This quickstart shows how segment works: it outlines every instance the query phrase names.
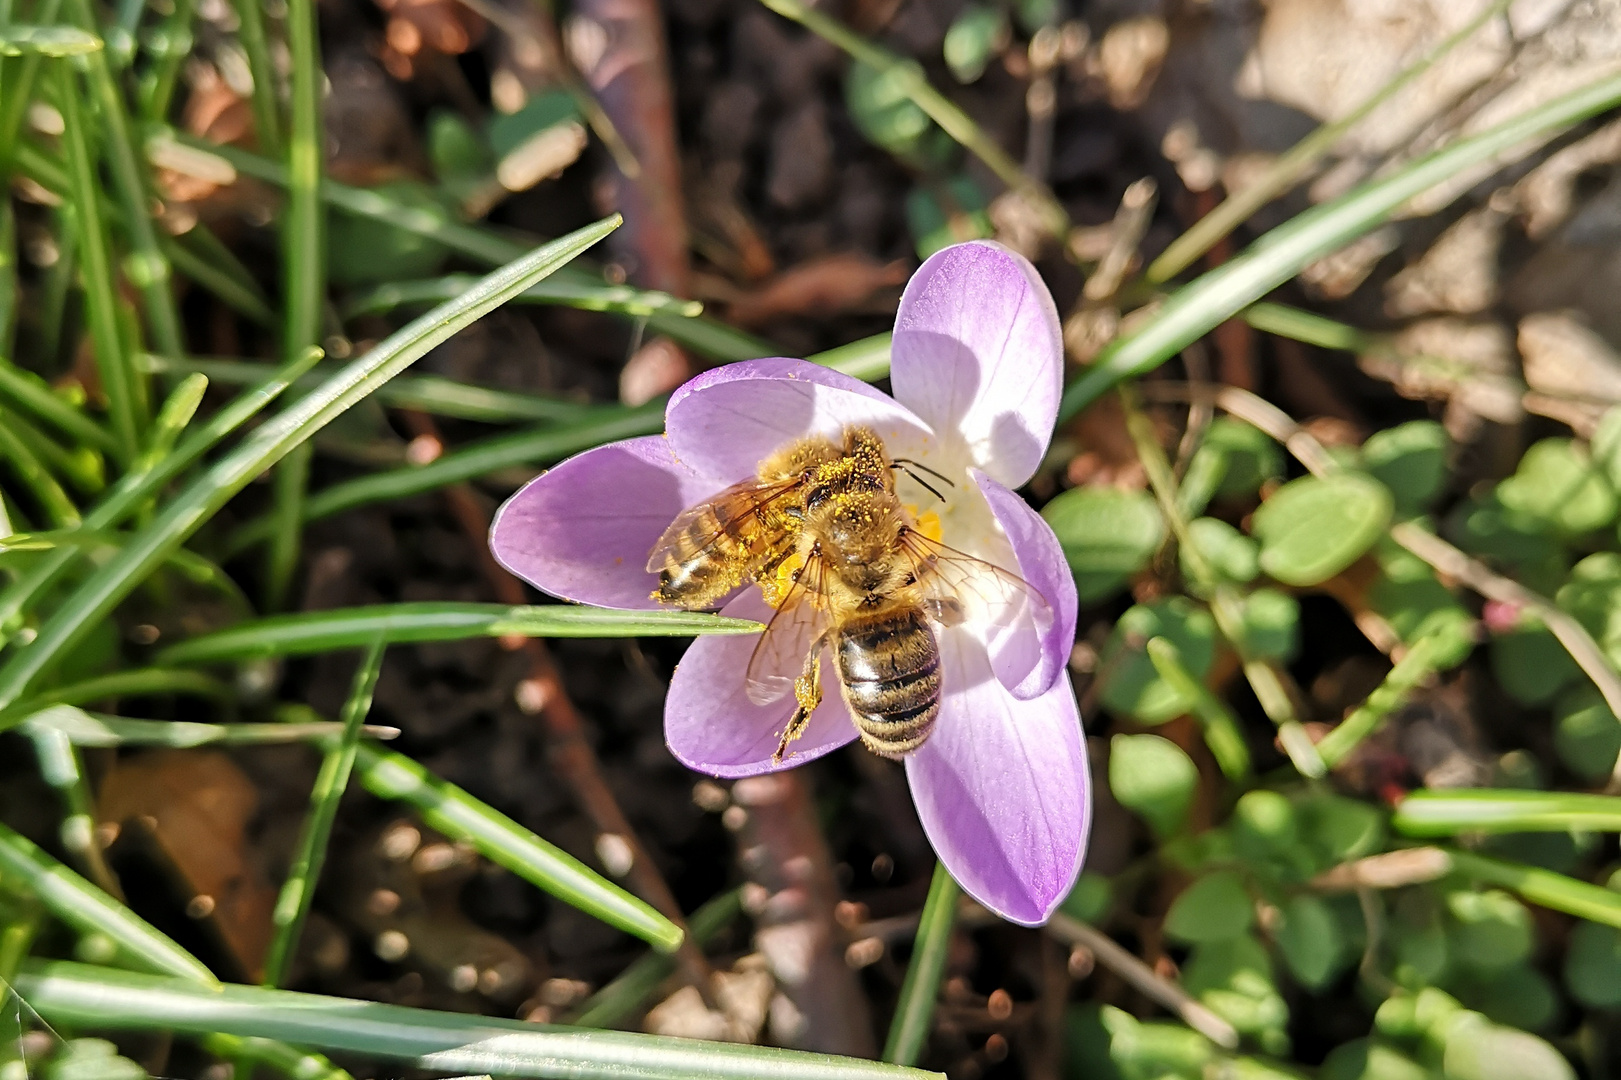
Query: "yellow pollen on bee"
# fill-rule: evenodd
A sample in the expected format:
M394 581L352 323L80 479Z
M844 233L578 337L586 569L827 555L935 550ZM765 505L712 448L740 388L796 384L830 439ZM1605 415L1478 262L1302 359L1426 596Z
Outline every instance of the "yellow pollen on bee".
M760 583L761 594L766 603L773 608L778 608L785 601L795 582L795 574L805 563L805 558L801 553L796 551L789 556L777 569L772 577Z

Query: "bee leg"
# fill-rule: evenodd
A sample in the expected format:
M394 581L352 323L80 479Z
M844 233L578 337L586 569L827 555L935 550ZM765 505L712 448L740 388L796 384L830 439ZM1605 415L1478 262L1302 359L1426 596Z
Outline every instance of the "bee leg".
M780 765L787 755L789 744L804 734L812 714L822 701L820 656L822 649L822 640L818 639L810 652L801 675L794 681L794 692L796 707L783 733L777 749L773 756L773 763Z

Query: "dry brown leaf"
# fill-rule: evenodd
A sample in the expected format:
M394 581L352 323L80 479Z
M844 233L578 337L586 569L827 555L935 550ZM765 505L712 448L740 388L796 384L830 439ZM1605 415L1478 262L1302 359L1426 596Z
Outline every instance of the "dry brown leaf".
M246 828L257 807L258 797L250 779L223 752L198 750L161 750L120 761L107 775L101 787L99 812L103 822L122 827L133 821L144 828L189 892L188 913L207 920L250 980L258 980L270 935L275 893L247 852Z
M865 305L881 290L903 285L910 274L903 262L880 263L865 255L854 253L840 253L812 259L790 269L734 302L730 310L731 321L742 327L756 326L783 316L829 317Z

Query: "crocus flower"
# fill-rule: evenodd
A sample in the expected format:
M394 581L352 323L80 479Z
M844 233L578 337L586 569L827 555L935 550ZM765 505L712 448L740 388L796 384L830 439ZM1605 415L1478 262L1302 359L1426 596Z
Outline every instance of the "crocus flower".
M902 498L939 515L942 542L1023 577L1048 603L1030 605L1013 625L971 621L937 631L941 656L941 705L933 734L903 761L923 828L945 866L970 895L1004 918L1029 925L1045 921L1077 876L1090 822L1089 779L1077 706L1064 664L1073 641L1077 603L1073 580L1053 530L1013 491L1031 479L1047 448L1061 392L1062 344L1055 304L1030 263L998 245L976 242L947 248L928 259L910 281L899 306L892 348L892 397L846 375L797 359L763 359L727 365L701 374L671 394L664 435L625 440L582 453L537 478L505 503L492 529L492 550L507 568L546 592L573 601L623 609L653 609L657 576L644 570L653 545L680 512L755 474L758 463L792 440L818 434L838 441L847 425L864 425L879 433L891 458L907 458L948 479L937 499L903 475L896 478ZM744 675L756 636L700 636L674 672L665 709L666 740L675 757L698 772L740 778L810 761L858 736L827 656L823 658L826 694L784 762L772 760L793 702L755 705L746 692ZM724 614L766 621L773 612L752 586L725 603Z

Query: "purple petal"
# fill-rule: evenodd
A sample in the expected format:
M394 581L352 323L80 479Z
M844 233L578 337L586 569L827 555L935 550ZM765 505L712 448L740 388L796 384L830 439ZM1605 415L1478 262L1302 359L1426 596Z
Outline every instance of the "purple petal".
M723 485L693 473L675 460L664 436L650 436L605 445L572 457L532 480L501 507L491 528L490 543L495 557L508 570L546 592L568 600L621 609L655 609L661 606L650 598L658 582L644 567L657 540L682 510L714 494Z
M771 760L794 706L791 696L766 707L751 702L746 693L745 670L759 637L754 635L722 636L700 636L690 647L672 676L665 711L665 739L675 757L696 771L723 777L744 777L791 768L824 755L856 738L856 730L840 693L837 678L825 653L823 659L824 700L812 716L805 735L790 745L790 753L780 766ZM767 621L773 612L753 588L731 600L722 611L724 615Z
M1074 578L1053 528L1019 496L976 468L970 472L1007 537L1018 563L1018 572L1050 605L1052 617L1033 628L1040 657L1035 663L1015 650L993 651L997 676L1017 698L1028 699L1047 693L1065 667L1074 644L1079 603ZM1032 643L1027 639L1019 643L1027 651Z
M905 446L908 453L924 453L932 444L932 433L918 418L887 395L851 377L805 361L779 358L740 362L713 369L694 378L673 393L666 414L666 425L674 453L684 463L699 472L733 483L754 474L760 462L792 440L815 434L835 437L848 425L859 424L871 427L892 446Z
M1077 706L1066 674L1045 695L1029 700L1014 699L993 676L987 656L972 636L956 631L941 635L947 692L932 736L905 760L913 797L928 839L947 869L972 897L1004 919L1026 925L1041 925L1068 892L1078 874L1090 823L1090 781Z
M966 440L973 462L1006 486L1018 488L1030 479L1044 455L1054 426L1062 385L1063 350L1060 323L1052 297L1029 260L992 242L976 241L943 249L929 258L912 277L900 302L893 339L891 380L896 398L928 423L945 440L954 431Z

